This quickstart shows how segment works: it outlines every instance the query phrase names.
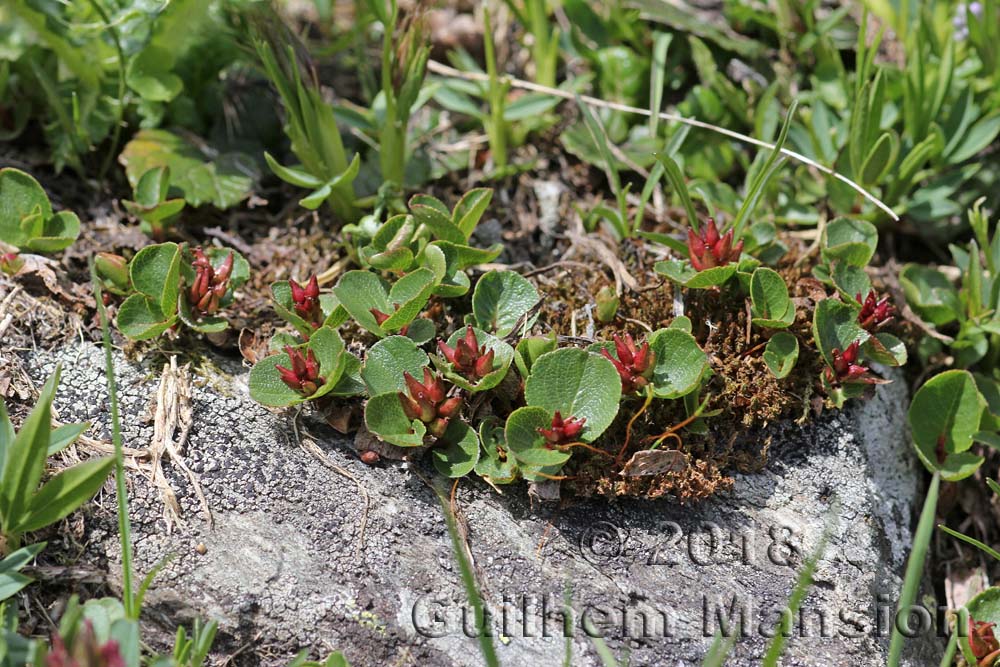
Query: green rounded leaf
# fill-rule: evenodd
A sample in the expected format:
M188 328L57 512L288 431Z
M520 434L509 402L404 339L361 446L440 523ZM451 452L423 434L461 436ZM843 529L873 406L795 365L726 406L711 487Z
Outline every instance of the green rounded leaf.
M870 360L888 366L901 366L906 364L908 356L905 344L895 336L887 333L877 333L866 341L863 349L865 356Z
M490 271L482 276L477 283L472 298L473 314L477 325L480 329L492 331L497 336L504 337L511 333L540 300L540 296L534 286L522 276L512 271Z
M859 293L863 300L871 290L871 281L863 268L855 266L842 262L837 262L833 268L831 278L834 285L845 300L855 301Z
M979 392L973 376L966 371L953 370L941 373L931 378L914 395L908 414L912 434L918 455L930 471L940 470L944 479L954 481L975 471L982 459L967 452L973 442L973 436L978 431L982 414L987 402Z
M384 338L373 345L367 352L361 375L370 395L376 395L384 393L405 390L404 372L408 372L419 380L422 376L423 370L429 363L429 357L410 338L396 335Z
M821 252L823 259L827 261L839 260L855 266L863 267L870 261L876 249L878 241L878 232L874 225L866 221L846 218L837 218L829 223L824 231Z
M37 212L43 221L51 217L53 213L48 197L41 185L30 175L15 168L0 168L0 241L19 247L25 247L30 238L21 225L22 219Z
M768 340L763 356L763 360L773 375L780 380L787 377L797 362L799 351L798 339L793 334L783 331L777 333Z
M933 268L916 264L906 265L899 276L908 303L920 316L935 326L947 324L959 318L963 312L958 292L945 275Z
M462 421L453 420L449 424L444 434L435 445L431 452L433 464L438 471L450 478L456 478L464 476L474 469L479 459L480 451L480 442L476 431Z
M170 317L176 312L179 289L181 265L181 251L177 244L169 242L145 247L138 252L129 263L130 279L135 290L153 300L161 312Z
M975 621L1000 624L1000 587L993 586L986 589L981 592L968 602L966 606L970 615Z
M426 432L426 426L419 420L409 420L404 412L397 393L390 392L371 397L365 407L365 421L370 431L386 442L402 447L417 447L424 444L423 438Z
M690 289L704 289L723 285L737 272L737 265L732 263L724 266L707 269L699 272L693 269L686 260L661 260L654 265L654 269L658 274L666 276L670 280Z
M525 398L528 405L543 408L551 415L559 411L564 418L574 417L587 420L579 440L589 442L597 438L612 422L617 414L621 397L621 381L612 363L601 355L574 348L565 348L543 355L537 359L525 384Z
M660 398L671 399L679 398L696 389L708 367L708 358L706 353L700 348L692 335L681 328L665 328L654 332L649 339L650 347L656 356L652 383L654 395Z
M133 340L145 340L158 336L175 324L177 320L177 314L166 315L161 311L158 304L150 298L141 294L133 294L124 301L119 309L117 316L117 326L124 335Z
M475 472L495 484L506 484L515 481L518 469L515 457L509 453L505 438L504 426L500 425L496 417L490 417L480 422L479 435L483 451L475 467Z
M552 413L541 407L528 407L518 408L508 417L505 427L505 440L510 452L522 463L532 466L555 466L560 465L570 458L570 453L548 447L544 438L537 429L551 427Z
M832 351L836 348L842 351L856 340L866 341L870 336L857 322L858 308L833 299L824 299L817 304L814 314L813 327L814 339L828 365L833 365Z
M753 324L768 328L786 328L794 321L795 315L794 305L789 297L787 287L783 278L774 270L762 267L755 270L751 277L750 290L752 304Z

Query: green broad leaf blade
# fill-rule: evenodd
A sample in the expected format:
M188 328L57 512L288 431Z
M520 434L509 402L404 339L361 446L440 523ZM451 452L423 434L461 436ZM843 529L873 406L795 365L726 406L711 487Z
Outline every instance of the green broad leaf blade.
M958 292L945 275L933 268L917 264L907 264L900 273L900 282L909 305L924 319L937 327L954 321L960 317L963 311Z
M17 530L16 526L22 524L28 515L29 505L43 475L51 428L51 407L61 372L58 366L43 387L36 403L8 448L0 485L0 514L5 532Z
M457 478L465 476L473 470L478 462L480 453L480 443L479 438L475 430L460 420L453 420L449 424L443 436L438 441L431 451L431 458L436 469L444 475L450 478Z
M424 308L436 285L434 272L426 268L419 268L405 275L392 285L388 297L394 309L390 316L382 325L383 331L390 332L399 330L411 323Z
M762 267L753 272L750 285L750 290L752 305L753 323L759 326L764 326L770 328L786 328L794 321L795 313L794 305L789 297L787 286L783 278L774 270Z
M410 338L396 335L387 337L374 344L367 352L361 374L369 394L373 396L380 394L406 390L403 372L408 372L422 382L423 369L429 365L429 357Z
M947 161L952 164L957 164L974 156L991 144L1000 133L1000 113L979 120L973 125L962 140L947 157Z
M737 271L737 265L732 263L727 265L707 269L697 272L682 284L689 289L705 289L720 286L728 282Z
M456 205L453 216L453 222L463 234L466 241L469 239L492 200L493 192L492 188L476 188L466 192Z
M488 248L479 248L443 241L434 241L430 245L437 247L444 253L449 266L459 271L495 260L503 252L503 245L498 243Z
M320 188L324 184L323 180L310 174L302 165L297 165L293 167L286 167L277 162L269 153L265 152L264 156L268 166L275 175L280 179L290 184L305 188L314 189Z
M844 300L857 301L858 294L863 301L871 290L871 281L863 268L842 262L836 262L831 275L832 282Z
M371 271L361 270L354 270L344 274L333 289L334 294L353 319L366 330L383 338L386 334L369 310L375 309L387 314L392 313L393 309L389 299L389 289L385 281Z
M797 363L799 351L798 339L793 334L782 331L772 336L767 342L763 356L764 361L771 373L778 379L782 379L788 376Z
M386 442L402 447L418 447L423 445L426 426L419 420L409 420L404 412L397 393L390 392L377 395L370 398L365 407L365 422L371 432Z
M343 369L339 379L335 384L331 384L331 387L328 393L333 396L339 397L354 396L362 394L366 391L366 387L361 377L360 372L362 365L360 359L348 352L344 352L343 357L344 361L343 365Z
M418 345L422 345L430 341L436 334L436 329L433 322L426 318L417 318L411 322L407 329L405 336Z
M43 221L41 234L28 240L26 247L30 250L43 253L52 253L60 251L70 246L78 238L80 231L80 222L76 214L69 211L62 211Z
M172 72L175 62L175 57L173 51L155 44L151 44L130 59L125 77L128 86L145 100L151 102L170 102L183 90L183 80Z
M47 195L39 183L30 175L16 168L8 167L0 169L0 240L16 247L25 247L30 239L21 226L21 220L37 211L43 221L52 216L53 212Z
M570 453L547 447L544 438L537 429L551 427L553 414L543 408L529 406L517 409L508 417L505 427L505 440L509 450L517 460L524 464L532 466L559 466L570 458Z
M813 325L813 335L817 345L827 364L832 366L833 361L832 352L835 348L843 351L852 343L859 340L863 342L869 338L869 334L857 324L858 309L835 299L824 299L817 304L814 314Z
M415 194L409 201L409 205L420 205L429 207L436 210L451 219L452 213L444 202L430 195L424 194Z
M658 398L671 399L679 398L697 389L702 378L708 368L708 356L699 346L692 335L680 328L665 328L652 333L649 340L650 347L656 356L652 379L653 391Z
M90 428L91 424L87 422L81 423L67 424L56 428L51 431L47 451L48 458L68 447ZM0 457L4 448L0 445Z
M612 422L618 411L621 394L621 381L612 363L601 355L574 348L564 348L544 355L537 359L525 384L525 398L528 405L543 408L551 415L559 411L564 419L571 417L587 420L579 439L588 443L597 438Z
M177 322L177 315L173 314L169 316L163 313L156 302L149 297L139 294L133 294L124 301L119 309L117 317L117 325L120 331L127 337L133 340L147 340L158 336L171 327Z
M941 373L928 380L914 395L908 414L912 434L917 451L926 466L932 471L941 470L943 477L950 480L953 475L947 474L965 470L976 462L968 456L958 457L972 446L974 433L978 432L982 413L986 406L986 401L979 392L971 374L966 371L954 370Z
M24 532L35 531L61 520L92 498L103 485L109 474L114 463L113 457L105 457L85 461L63 470L46 482L34 496L24 518L12 529Z
M139 211L134 210L129 207L129 202L123 202L132 214L140 218L143 222L150 223L157 223L162 222L176 215L186 207L186 201L181 198L176 198L165 201L153 207Z
M477 283L472 298L473 315L479 329L492 331L497 337L505 337L514 331L540 300L540 296L534 286L522 276L512 271L490 271L482 276Z
M308 399L286 385L281 379L280 373L274 368L279 365L286 368L291 368L290 356L283 352L266 357L257 362L251 370L248 380L249 392L252 399L263 405L273 407L287 407L301 403Z
M329 392L341 377L347 357L344 341L336 330L322 326L310 336L306 347L313 352L320 366L320 376L324 378L325 382L311 398L318 398Z
M843 218L832 220L824 229L821 248L821 253L824 260L830 262L837 260L859 267L863 267L868 264L875 252L878 241L878 232L874 225L864 220Z
M521 339L517 344L515 350L515 363L522 378L527 378L534 363L540 356L557 349L558 345L555 335L550 336L534 336Z
M458 373L451 364L441 357L434 356L435 363L449 381L458 386L471 392L477 392L489 390L499 385L506 375L514 357L514 349L504 341L490 334L478 329L473 328L479 347L485 347L487 352L492 350L494 354L493 370L485 376L476 381L472 381ZM467 329L460 329L455 331L447 341L448 347L455 348L459 340L465 337Z
M975 621L1000 624L1000 587L991 586L975 596L966 606L970 615ZM986 552L993 556L996 552L991 549Z
M136 254L129 264L130 279L136 291L150 298L164 316L164 320L174 315L177 308L181 267L181 250L177 244L169 242L145 247Z
M901 340L889 333L877 333L867 340L863 347L865 357L871 361L892 367L905 365L908 357L905 345Z
M139 131L125 147L120 157L131 185L135 187L143 174L150 169L160 166L170 167L172 176L172 187L176 188L191 206L199 206L209 203L224 209L232 206L247 198L259 176L258 164L250 155L238 152L220 153L202 141L189 139L164 129L144 129Z
M436 208L425 204L414 203L412 198L409 204L410 212L418 222L428 228L435 239L461 244L465 242L467 238L460 228L453 222L449 214L445 214Z
M170 180L170 169L166 165L150 169L141 175L134 189L135 202L144 208L151 209L165 201L168 193Z
M0 575L18 571L29 563L45 548L47 543L43 542L23 547L7 555L4 559L0 560ZM0 602L4 599L4 595L0 595Z
M697 273L687 261L674 259L655 262L654 269L657 273L666 277L673 282L683 285L689 280L693 278Z

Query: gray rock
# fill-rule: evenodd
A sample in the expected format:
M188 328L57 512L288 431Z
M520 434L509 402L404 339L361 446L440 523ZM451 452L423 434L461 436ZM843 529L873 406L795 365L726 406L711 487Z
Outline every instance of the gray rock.
M632 665L698 665L720 627L734 628L740 614L744 632L728 665L758 665L806 556L815 550L828 523L830 536L813 585L795 617L782 665L884 665L891 619L911 537L911 524L920 476L910 452L905 423L906 392L903 381L879 388L875 398L806 426L776 425L767 468L759 474L735 475L735 488L691 507L667 501L576 501L561 509L530 505L523 486L506 487L502 496L480 482L462 482L457 499L468 525L468 541L492 618L502 665L562 665L567 645L561 616L567 595L574 613L568 624L573 665L600 665L589 631L603 634L617 656L627 651ZM164 468L181 505L184 523L168 534L159 493L142 474L133 474L130 486L138 569L144 573L168 554L177 554L159 576L145 603L149 630L166 643L176 624L200 615L220 620L219 653L240 651L236 663L279 665L303 647L315 655L343 649L354 665L482 665L476 645L462 627L473 625L439 503L426 482L429 470L406 463L370 467L359 462L348 441L308 416L269 412L246 397L246 370L231 360L213 359L220 369L195 389L194 421L185 461L197 473L215 520L209 530L188 477L168 462ZM34 378L41 380L62 360L64 371L56 406L63 421L91 419L96 437L109 437L102 351L89 343L57 353L36 352L25 359ZM132 364L117 358L126 446L146 448L153 432L148 416L160 364ZM119 558L112 494L107 493L88 519L89 546L82 559L107 564L114 578ZM941 646L930 631L910 645L913 665L935 664ZM358 480L354 482L299 446L301 437L314 441L331 463ZM365 505L359 484L371 498L362 545L358 537Z

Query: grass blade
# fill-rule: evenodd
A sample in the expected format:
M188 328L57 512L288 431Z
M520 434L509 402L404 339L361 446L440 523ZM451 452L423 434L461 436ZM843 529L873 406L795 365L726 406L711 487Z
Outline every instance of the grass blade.
M949 528L946 526L939 524L938 528L946 533L971 545L976 547L989 555L1000 562L1000 553L990 547L982 542L971 537Z
M936 472L933 477L923 506L915 534L911 553L907 563L902 590L897 608L897 617L901 611L908 610L915 603L923 573L924 564L933 530L940 485L940 473ZM899 667L900 661L905 638L894 621L887 662L887 667Z
M747 191L742 205L733 221L734 238L740 239L746 221L752 214L768 182L780 166L779 160L791 121L797 108L797 101L793 101L787 113L778 138L769 156L756 175Z
M120 416L108 316L103 303L101 283L94 264L91 260L91 272L96 304L101 324L105 357L105 371L109 395L112 426L112 439L115 451L114 458L116 493L118 508L118 519L122 558L122 595L126 615L129 619L138 620L139 616L133 578L133 558L131 530L128 508Z
M658 153L655 158L663 165L665 174L673 190L677 193L681 200L690 222L692 228L695 232L699 232L699 223L697 213L694 207L690 194L683 176L677 163L666 153Z
M726 659L733 648L741 632L741 628L737 625L733 633L723 639L721 631L717 631L712 644L702 663L702 667L724 667Z
M458 533L456 521L447 499L439 490L435 489L443 509L452 545L453 552L458 563L462 581L469 602L473 609L480 651L487 667L499 667L499 663L492 640L485 625L486 621L484 608L472 566L463 550L463 545Z

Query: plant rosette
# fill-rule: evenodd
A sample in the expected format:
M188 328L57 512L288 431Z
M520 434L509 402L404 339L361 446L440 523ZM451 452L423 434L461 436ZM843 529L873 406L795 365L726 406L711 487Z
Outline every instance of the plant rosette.
M510 452L526 467L559 468L571 455L565 446L578 442L589 443L601 435L612 422L617 414L621 397L621 381L618 373L611 361L597 353L574 348L564 348L540 356L534 363L525 384L526 406L516 410L509 416L505 426L505 440Z
M447 342L439 341L438 345L441 355L432 355L431 358L436 366L450 382L470 392L479 392L494 388L503 380L514 358L514 350L505 342L494 336L469 325L453 333Z
M9 167L0 169L0 241L21 250L43 253L57 252L70 246L78 237L80 230L80 222L76 214L69 211L54 212L46 192L32 176L20 170Z
M239 253L228 249L216 248L190 250L185 246L170 242L145 247L137 253L129 264L129 275L134 292L121 304L117 319L119 329L130 339L143 340L155 337L172 327L180 320L192 329L204 333L217 333L228 328L228 322L217 313L232 302L234 292L249 279L249 265Z
M426 444L425 436L429 435L437 439L444 438L461 411L463 401L460 396L449 396L443 380L426 367L422 371L422 379L408 372L403 373L404 390L381 393L370 398L365 407L365 422L370 431L386 442L402 447L418 447Z
M698 388L709 368L708 357L691 334L682 328L683 320L673 325L653 332L645 343L638 345L627 334L623 340L616 335L616 342L600 342L589 347L588 351L600 353L613 364L621 381L623 395L632 395L648 386L655 397L663 399L676 399L685 396Z
M270 286L275 312L287 322L306 340L320 327L338 328L350 317L347 311L342 307L334 294L327 292L321 292L316 277L312 276L301 285L293 280L276 281Z
M410 272L391 285L384 279L370 271L356 270L345 273L333 289L334 295L349 315L362 327L380 338L397 333L405 335L422 344L434 337L434 325L428 319L417 319L437 285L435 273L430 269L422 267Z
M743 240L733 243L733 229L720 234L712 218L697 232L689 228L687 242L688 260L668 260L656 262L654 270L672 281L690 289L704 289L718 287L726 283L736 274L744 244Z
M323 327L313 332L308 342L297 346L287 346L284 352L268 356L254 365L249 377L249 386L251 398L264 405L275 407L288 407L327 396L340 397L357 395L365 391L359 374L361 363L356 357L345 349L344 343L338 332L328 327Z

